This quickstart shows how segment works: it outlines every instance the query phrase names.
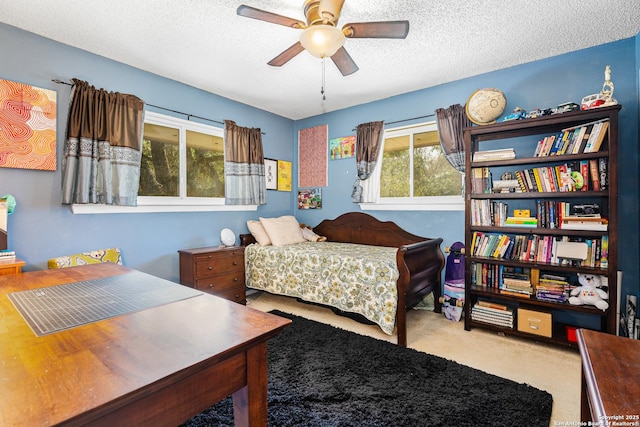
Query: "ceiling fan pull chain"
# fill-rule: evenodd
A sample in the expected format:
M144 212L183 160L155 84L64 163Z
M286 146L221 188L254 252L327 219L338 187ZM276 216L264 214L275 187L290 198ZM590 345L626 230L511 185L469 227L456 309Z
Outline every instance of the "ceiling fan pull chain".
M326 100L325 91L325 59L323 56L322 61L322 80L321 89L322 99L323 101Z

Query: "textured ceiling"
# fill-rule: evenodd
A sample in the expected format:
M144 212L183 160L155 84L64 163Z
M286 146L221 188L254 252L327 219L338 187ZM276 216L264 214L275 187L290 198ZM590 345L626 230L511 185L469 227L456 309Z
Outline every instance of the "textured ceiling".
M326 101L321 97L322 61L304 52L279 69L266 63L298 40L300 30L237 16L236 9L241 3L304 21L303 0L249 0L243 1L221 0L0 0L0 21L69 45L293 119L299 119L504 68L634 36L640 31L640 7L637 0L541 0L537 1L473 0L346 0L338 23L408 19L410 23L409 36L403 40L347 39L345 47L360 68L355 74L343 78L330 60L326 64Z

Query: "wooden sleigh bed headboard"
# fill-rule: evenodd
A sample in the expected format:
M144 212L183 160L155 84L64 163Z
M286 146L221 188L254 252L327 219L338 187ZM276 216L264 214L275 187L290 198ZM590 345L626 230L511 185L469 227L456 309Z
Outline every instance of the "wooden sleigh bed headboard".
M391 247L398 248L396 259L399 275L397 283L398 305L396 320L398 345L407 346L407 335L406 312L424 299L429 293L433 293L436 312L441 313L441 306L439 301L441 293L441 273L444 266L444 256L440 248L442 238L428 238L415 235L404 230L394 223L389 221L381 221L370 215L360 212L350 212L341 215L332 220L324 220L312 229L316 234L327 237L327 241ZM241 237L242 245L247 245L255 242L252 235L244 233Z

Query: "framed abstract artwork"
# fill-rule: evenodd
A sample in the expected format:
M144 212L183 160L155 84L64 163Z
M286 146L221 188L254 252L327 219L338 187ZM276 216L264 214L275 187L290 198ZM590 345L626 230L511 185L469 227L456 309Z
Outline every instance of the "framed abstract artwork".
M278 190L278 175L277 160L270 159L264 158L265 171L266 189L269 190Z
M331 160L341 159L353 157L355 154L355 147L356 135L351 135L353 136L342 137L331 139L329 143L330 155Z
M56 156L56 92L54 91L8 80L0 79L0 154L0 167L56 171Z

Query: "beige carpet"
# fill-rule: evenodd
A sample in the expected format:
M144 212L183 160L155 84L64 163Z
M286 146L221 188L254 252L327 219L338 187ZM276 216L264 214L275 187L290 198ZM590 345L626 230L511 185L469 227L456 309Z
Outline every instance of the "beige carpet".
M518 338L501 336L495 333L476 328L469 331L464 330L463 322L448 321L442 314L421 310L413 310L407 315L408 329L408 346L417 350L446 358L477 369L522 383L526 383L551 393L554 401L550 426L571 423L577 423L580 419L580 358L577 350L548 345ZM383 340L395 342L395 336L387 336L376 326L365 325L344 317L336 315L328 309L298 302L295 299L259 292L248 296L248 306L262 311L279 310Z

